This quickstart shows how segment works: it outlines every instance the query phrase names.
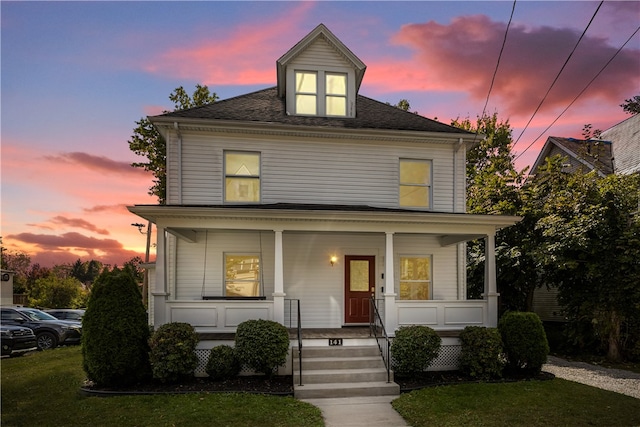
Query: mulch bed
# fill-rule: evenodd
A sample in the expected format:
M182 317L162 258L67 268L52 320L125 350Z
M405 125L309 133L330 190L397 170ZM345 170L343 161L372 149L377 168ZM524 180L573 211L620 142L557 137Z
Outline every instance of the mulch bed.
M393 379L400 385L401 392L407 392L428 387L469 383L475 383L486 382L494 383L524 381L535 381L550 380L556 377L552 373L542 372L534 376L528 375L505 375L503 378L491 380L479 380L464 374L458 371L445 371L433 372L430 371L408 377L397 376Z
M293 376L274 376L270 378L263 376L239 376L232 379L221 381L213 381L206 378L194 378L182 381L178 384L164 384L160 382L152 382L133 385L116 389L97 387L89 383L81 388L81 393L88 396L102 396L102 397L133 394L139 395L150 394L217 393L233 393L237 392L289 396L293 395ZM518 376L510 375L500 379L488 381L480 381L456 371L442 371L438 372L426 372L408 377L396 377L394 381L400 385L401 392L407 392L428 387L468 383L489 382L505 382L541 380L549 380L555 378L553 374L542 372L535 376Z

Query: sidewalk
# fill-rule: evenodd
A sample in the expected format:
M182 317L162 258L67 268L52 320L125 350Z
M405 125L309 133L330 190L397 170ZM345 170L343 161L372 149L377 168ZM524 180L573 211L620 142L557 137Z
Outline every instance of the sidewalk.
M304 399L303 401L318 407L322 412L325 422L325 427L355 427L359 426L374 427L403 427L407 425L403 418L392 408L390 402L400 396L372 396L368 397L336 398L308 399Z

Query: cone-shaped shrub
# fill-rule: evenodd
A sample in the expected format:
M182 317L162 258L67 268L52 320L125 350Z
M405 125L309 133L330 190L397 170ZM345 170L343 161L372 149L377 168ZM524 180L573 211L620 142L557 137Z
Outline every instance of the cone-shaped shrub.
M236 353L241 363L258 372L263 373L268 376L272 375L278 366L285 365L289 347L289 335L287 329L282 325L274 321L259 319L245 321L238 325L235 340L235 347Z
M148 339L150 335L146 311L143 305L138 286L130 274L116 268L112 271L102 273L94 283L83 320L82 348L83 368L89 379L98 385L111 387L128 385L148 378L150 374Z
M195 351L199 340L198 336L191 324L179 322L174 322L162 325L154 332L149 341L150 353L150 360L153 374L153 378L167 383L176 382L184 378L192 377L199 361Z
M532 312L507 312L499 321L498 328L501 334L507 361L507 365L506 369L511 373L524 373L528 375L536 374L540 372L543 365L546 362L549 349L548 343L543 325L538 315Z
M401 375L420 372L424 371L433 361L438 356L441 344L441 338L432 328L425 326L414 325L416 326L405 326L401 327L397 330L390 349L394 365L394 371Z

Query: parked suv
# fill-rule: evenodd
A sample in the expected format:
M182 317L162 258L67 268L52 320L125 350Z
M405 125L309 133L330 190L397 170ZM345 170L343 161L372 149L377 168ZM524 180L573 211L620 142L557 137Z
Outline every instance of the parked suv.
M32 329L36 337L38 348L42 350L54 348L61 344L75 344L80 342L82 329L80 322L75 322L59 320L52 316L37 309L21 307L2 307L1 312L0 319L3 325L10 325L23 326Z
M18 356L26 352L38 350L36 338L32 330L26 327L9 325L4 325L0 325L0 339L1 355L3 356L7 355L11 357Z
M85 311L84 309L50 309L44 311L51 315L60 320L65 320L76 321L81 322L84 315Z

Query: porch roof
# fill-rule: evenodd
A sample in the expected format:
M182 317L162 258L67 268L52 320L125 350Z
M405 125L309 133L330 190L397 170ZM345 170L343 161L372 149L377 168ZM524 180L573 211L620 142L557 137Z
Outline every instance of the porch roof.
M127 207L131 212L166 229L173 234L188 241L195 241L196 231L206 229L338 232L415 233L439 235L441 244L445 246L479 238L521 221L521 217L500 215L481 215L461 213L449 213L356 205L329 205L277 203L254 205L137 205Z

